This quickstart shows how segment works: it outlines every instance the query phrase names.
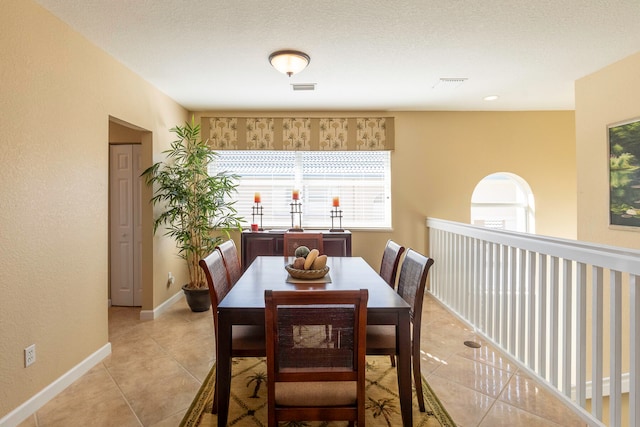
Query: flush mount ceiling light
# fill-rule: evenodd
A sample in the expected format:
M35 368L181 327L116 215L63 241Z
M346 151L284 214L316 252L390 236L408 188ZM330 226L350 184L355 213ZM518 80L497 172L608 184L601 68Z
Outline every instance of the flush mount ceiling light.
M269 57L269 61L275 69L291 77L292 75L304 70L310 61L310 56L300 51L290 50L282 50L272 53Z
M483 100L488 101L494 101L498 99L499 97L496 95L491 95L483 98Z

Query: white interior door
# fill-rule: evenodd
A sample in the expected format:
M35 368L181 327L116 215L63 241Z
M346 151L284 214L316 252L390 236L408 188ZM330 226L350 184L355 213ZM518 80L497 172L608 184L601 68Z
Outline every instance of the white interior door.
M112 305L127 306L141 306L141 239L140 188L142 184L140 162L140 144L125 144L123 145L110 145L110 292Z

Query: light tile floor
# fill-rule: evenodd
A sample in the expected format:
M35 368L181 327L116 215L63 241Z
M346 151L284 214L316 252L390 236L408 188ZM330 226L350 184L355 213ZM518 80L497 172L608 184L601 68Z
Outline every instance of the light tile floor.
M139 321L140 308L113 307L109 309L109 338L112 345L112 354L22 423L19 427L135 426L173 427L177 426L214 361L213 322L211 312L192 313L182 299L154 321ZM586 426L579 416L482 340L431 297L427 295L424 306L422 332L422 372L454 420L460 427L535 426ZM483 344L479 349L472 349L463 344L467 339Z

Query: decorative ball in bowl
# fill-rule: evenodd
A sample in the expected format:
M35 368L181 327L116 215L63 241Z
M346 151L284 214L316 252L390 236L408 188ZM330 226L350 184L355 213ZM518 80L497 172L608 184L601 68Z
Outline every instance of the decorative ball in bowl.
M296 279L318 279L323 277L330 271L328 265L321 269L315 270L311 270L297 269L293 268L292 264L288 264L284 267L292 277Z

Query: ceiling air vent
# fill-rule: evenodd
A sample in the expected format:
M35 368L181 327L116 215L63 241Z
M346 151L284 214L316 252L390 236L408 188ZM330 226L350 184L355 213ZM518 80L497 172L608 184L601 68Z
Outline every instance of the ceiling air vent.
M315 89L316 84L314 83L302 83L298 84L291 84L293 90L296 91L314 91Z
M440 78L434 85L432 88L435 89L452 89L457 88L463 84L469 78Z

